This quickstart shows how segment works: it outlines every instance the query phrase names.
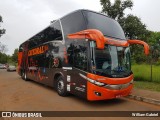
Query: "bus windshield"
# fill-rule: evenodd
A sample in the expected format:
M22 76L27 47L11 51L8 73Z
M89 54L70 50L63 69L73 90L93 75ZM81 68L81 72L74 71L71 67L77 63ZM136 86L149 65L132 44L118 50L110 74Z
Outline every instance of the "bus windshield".
M101 76L112 77L118 78L122 77L126 77L130 75L131 73L130 53L130 51L129 47L120 47L108 45L105 45L105 48L103 50L97 49L94 41L92 41L90 42L91 54L91 60L92 60L91 64L92 68L91 68L93 73Z

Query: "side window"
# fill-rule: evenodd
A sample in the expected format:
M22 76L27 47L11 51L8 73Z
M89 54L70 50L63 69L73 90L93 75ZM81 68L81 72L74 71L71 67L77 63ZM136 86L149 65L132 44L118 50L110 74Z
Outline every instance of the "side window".
M84 18L82 14L83 13L79 11L77 12L76 12L66 16L67 17L65 17L61 19L64 35L65 37L69 34L73 33L86 29L86 26Z
M29 66L32 67L32 66L37 67L45 67L46 62L45 64L44 60L45 62L45 58L44 54L42 54L38 55L29 57L28 62L29 62Z
M52 41L55 40L62 40L62 36L61 27L59 21L56 22L42 31L31 38L29 43L29 47L30 49L40 45L46 42Z
M28 47L29 49L33 48L37 45L35 41L31 40L29 42L29 46Z
M79 41L75 43L73 54L75 55L73 55L74 67L75 67L85 71L87 70L87 43L85 42Z
M48 39L49 41L52 40L62 40L62 34L61 27L59 21L56 22L52 25L49 27L48 35Z

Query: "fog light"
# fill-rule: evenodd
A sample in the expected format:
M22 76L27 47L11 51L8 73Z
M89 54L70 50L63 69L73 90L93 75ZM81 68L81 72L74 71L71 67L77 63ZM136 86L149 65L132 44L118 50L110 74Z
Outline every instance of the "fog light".
M93 92L96 94L94 95L101 96L101 93L99 92L95 92L97 91Z

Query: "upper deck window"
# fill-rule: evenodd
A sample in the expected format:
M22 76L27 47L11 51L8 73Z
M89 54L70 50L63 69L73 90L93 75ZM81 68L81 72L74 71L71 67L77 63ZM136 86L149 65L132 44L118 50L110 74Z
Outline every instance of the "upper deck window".
M83 11L83 13L86 19L87 29L97 29L101 31L106 37L110 37L124 40L126 39L123 31L121 27L118 22L104 15L93 12L87 11Z
M24 51L23 50L22 44L21 46L20 44L19 51L20 52Z
M64 33L65 38L68 34L69 34L81 31L82 30L86 29L86 26L84 18L81 11L76 11L78 12L72 13L62 18L61 20Z
M29 48L33 48L42 44L46 42L52 41L55 40L62 40L62 33L60 25L60 23L61 22L57 21L50 26L45 29L30 39L29 46Z

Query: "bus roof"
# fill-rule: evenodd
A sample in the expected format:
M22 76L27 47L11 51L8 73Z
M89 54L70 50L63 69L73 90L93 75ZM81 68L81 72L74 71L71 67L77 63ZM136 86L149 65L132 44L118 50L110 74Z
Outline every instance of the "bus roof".
M50 26L52 26L56 21L61 20L64 18L77 12L85 12L86 11L94 13L105 16L106 17L111 18L109 17L108 16L101 13L90 10L86 9L79 9L77 10L76 10L67 14L56 20L52 20L50 24L46 27L40 31L36 34L31 37L27 40L21 44L21 45L28 41L34 36L38 34ZM117 21L113 19L111 19L114 21Z

